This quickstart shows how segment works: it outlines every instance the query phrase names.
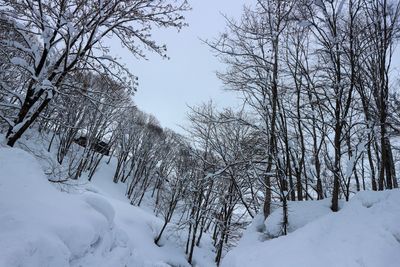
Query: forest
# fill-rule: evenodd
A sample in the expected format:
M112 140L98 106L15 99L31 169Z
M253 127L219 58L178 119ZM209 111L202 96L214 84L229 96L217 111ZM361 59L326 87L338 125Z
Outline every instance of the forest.
M141 207L145 203L163 221L154 237L154 243L161 247L170 223L184 230L184 251L188 264L194 264L194 255L204 239L211 240L214 262L219 267L228 251L235 247L252 221L261 216L265 222L274 211L281 210L278 221L279 231L263 235L266 240L290 234L290 203L326 200L332 213L340 213L341 207L360 191L390 191L399 187L400 133L399 57L397 46L400 36L400 1L393 0L258 0L252 5L244 5L241 18L225 17L226 28L217 36L211 36L202 42L225 67L216 74L227 90L241 97L241 107L221 108L212 101L189 107L184 134L162 127L157 118L142 111L135 103L135 92L140 89L137 76L111 54L107 39L116 39L129 51L133 60L146 59L149 52L167 58L167 47L151 36L153 29L190 29L184 18L192 7L184 0L0 0L0 141L3 147L18 147L40 158L34 148L40 143L45 151L46 177L50 184L68 191L69 185L95 180L100 166L113 164L113 172L107 179L126 188L124 196L131 205Z

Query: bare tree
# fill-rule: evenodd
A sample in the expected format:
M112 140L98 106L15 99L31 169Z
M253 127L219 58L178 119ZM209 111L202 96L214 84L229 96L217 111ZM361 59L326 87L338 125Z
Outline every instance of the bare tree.
M12 32L19 36L20 41L5 39L1 41L1 45L11 50L22 51L27 57L14 56L8 59L10 63L29 74L24 83L22 104L16 106L16 118L5 120L9 125L7 136L8 145L13 146L30 125L34 122L47 106L55 95L60 92L65 78L69 73L81 70L99 71L112 76L122 82L127 82L134 86L135 77L123 66L107 55L108 48L103 43L104 39L110 36L115 36L120 39L123 45L136 57L144 57L143 47L154 51L165 56L165 46L156 44L149 35L152 26L181 28L184 24L181 12L189 9L186 1L176 2L172 4L165 0L149 1L117 1L113 0L101 1L15 1L1 0L0 5L0 15L2 20L12 26Z

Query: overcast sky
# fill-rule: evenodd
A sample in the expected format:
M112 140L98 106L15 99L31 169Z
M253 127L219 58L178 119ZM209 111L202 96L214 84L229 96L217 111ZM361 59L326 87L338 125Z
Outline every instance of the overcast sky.
M180 132L179 124L184 124L188 105L192 106L207 101L212 98L215 103L220 106L234 106L238 103L232 92L223 91L223 86L216 76L215 71L223 67L213 55L210 50L200 39L211 39L217 37L219 33L225 30L225 21L221 13L234 18L240 17L243 5L252 1L250 0L189 0L193 9L185 14L186 21L190 24L179 33L175 30L162 30L155 32L154 37L158 42L167 44L169 60L164 60L155 54L148 54L148 61L139 61L131 56L125 51L118 49L113 52L122 57L124 61L134 74L139 77L139 86L134 101L140 109L157 117L163 127L167 127Z

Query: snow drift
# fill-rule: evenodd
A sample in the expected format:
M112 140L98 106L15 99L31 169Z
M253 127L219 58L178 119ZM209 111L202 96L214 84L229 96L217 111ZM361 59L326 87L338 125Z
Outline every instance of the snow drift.
M265 222L259 218L253 221L252 225L248 228L238 246L227 254L221 266L227 267L256 266L281 267L301 266L314 267L346 266L353 267L400 267L400 190L392 190L388 191L376 192L367 191L358 193L347 203L342 203L342 209L336 213L332 213L329 208L329 200L301 202L289 202L289 235L264 241L266 236L272 236L278 233L282 216L281 209L275 210Z
M95 188L77 193L62 193L48 182L35 158L23 150L0 147L0 266L58 267L69 266L122 266L190 266L187 262L183 251L171 241L166 240L163 247L159 247L154 244L154 239L160 228L161 222L157 217L139 208L132 206L127 203L97 193Z

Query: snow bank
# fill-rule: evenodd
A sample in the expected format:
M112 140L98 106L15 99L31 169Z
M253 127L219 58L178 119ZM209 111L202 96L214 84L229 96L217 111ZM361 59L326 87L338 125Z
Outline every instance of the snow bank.
M248 229L238 247L229 252L223 261L222 266L229 267L250 266L254 267L261 266L277 267L306 266L310 267L351 266L376 267L380 266L391 267L397 267L400 263L400 190L393 190L380 192L360 192L347 203L343 203L340 211L336 213L329 212L329 200L289 203L289 235L265 241L261 238L265 233L272 234L277 233L281 219L281 210L276 210L265 223L266 227L265 232L261 232L260 221L253 222L253 226Z
M162 243L162 247L155 246L153 240L158 235L161 225L161 221L153 215L153 202L155 200L150 198L150 194L146 194L141 206L137 207L125 204L130 201L126 198L125 193L127 189L127 184L120 183L116 184L112 181L116 166L116 161L113 157L108 165L102 162L93 178L91 183L84 185L88 190L101 195L107 199L117 211L115 220L116 224L125 229L131 246L136 248L135 254L143 259L153 259L158 258L156 266L153 262L149 263L144 261L133 267L150 266L164 267L166 262L174 266L189 266L183 253L186 243L187 229L180 228L178 229L173 225L167 228L160 243ZM200 246L195 249L193 259L193 266L198 267L211 267L216 266L214 260L215 257L213 242L208 234L204 234ZM176 211L176 216L179 218L182 214ZM142 231L132 229L143 229ZM136 217L131 215L136 213Z
M72 194L59 191L48 182L35 158L23 150L0 147L0 265L9 267L18 266L40 267L51 266L61 267L66 266L113 266L117 267L130 266L189 266L182 249L175 246L167 240L164 247L159 247L154 244L154 239L160 228L161 222L157 217L127 203L96 193L96 189L77 194Z

